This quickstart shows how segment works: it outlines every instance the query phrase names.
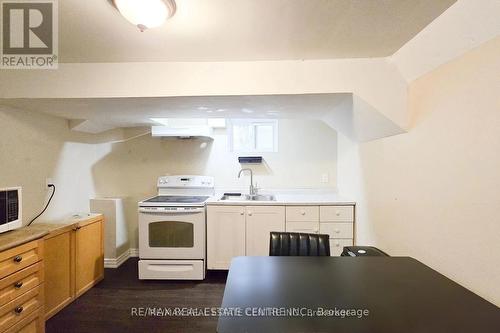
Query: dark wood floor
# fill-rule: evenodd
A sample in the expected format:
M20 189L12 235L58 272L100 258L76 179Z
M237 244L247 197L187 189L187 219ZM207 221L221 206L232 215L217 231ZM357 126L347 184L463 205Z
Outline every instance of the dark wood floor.
M148 307L159 308L189 307L191 308L220 307L222 299L227 273L215 271L209 272L206 280L198 282L188 281L138 281L137 264L137 258L131 258L117 269L106 269L104 280L46 322L46 333L61 332L84 333L115 332L174 332L178 333L191 332L216 332L217 317L140 317L131 315L132 308Z

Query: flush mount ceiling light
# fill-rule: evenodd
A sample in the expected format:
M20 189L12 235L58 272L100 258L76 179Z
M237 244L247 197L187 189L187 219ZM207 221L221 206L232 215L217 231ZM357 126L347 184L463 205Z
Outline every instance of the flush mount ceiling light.
M114 0L114 4L121 14L130 22L138 27L142 31L146 30L146 29L160 26L169 18L174 15L176 8L175 0Z

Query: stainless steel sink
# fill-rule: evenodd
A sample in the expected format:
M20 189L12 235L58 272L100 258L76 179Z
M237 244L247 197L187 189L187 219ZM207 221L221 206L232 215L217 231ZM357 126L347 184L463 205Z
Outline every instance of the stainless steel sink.
M220 200L223 201L276 201L276 197L273 195L252 195L254 196L248 195L223 195Z
M274 195L256 195L252 196L249 196L251 201L276 201L276 199Z

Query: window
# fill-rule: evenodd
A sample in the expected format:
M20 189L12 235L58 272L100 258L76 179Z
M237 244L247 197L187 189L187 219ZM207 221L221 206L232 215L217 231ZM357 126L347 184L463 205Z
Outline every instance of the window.
M278 152L278 125L277 120L269 120L265 119L261 120L251 119L234 119L236 120L231 120L229 128L229 144L231 151L238 152Z

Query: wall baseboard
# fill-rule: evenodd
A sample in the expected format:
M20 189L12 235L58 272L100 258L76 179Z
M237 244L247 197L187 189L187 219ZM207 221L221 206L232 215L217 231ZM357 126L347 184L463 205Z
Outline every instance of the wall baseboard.
M107 268L117 268L127 260L132 257L138 257L139 252L137 248L131 248L120 255L119 257L115 258L105 258L104 261L104 267Z
M130 248L129 253L130 251L130 257L139 257L139 249L137 248Z

